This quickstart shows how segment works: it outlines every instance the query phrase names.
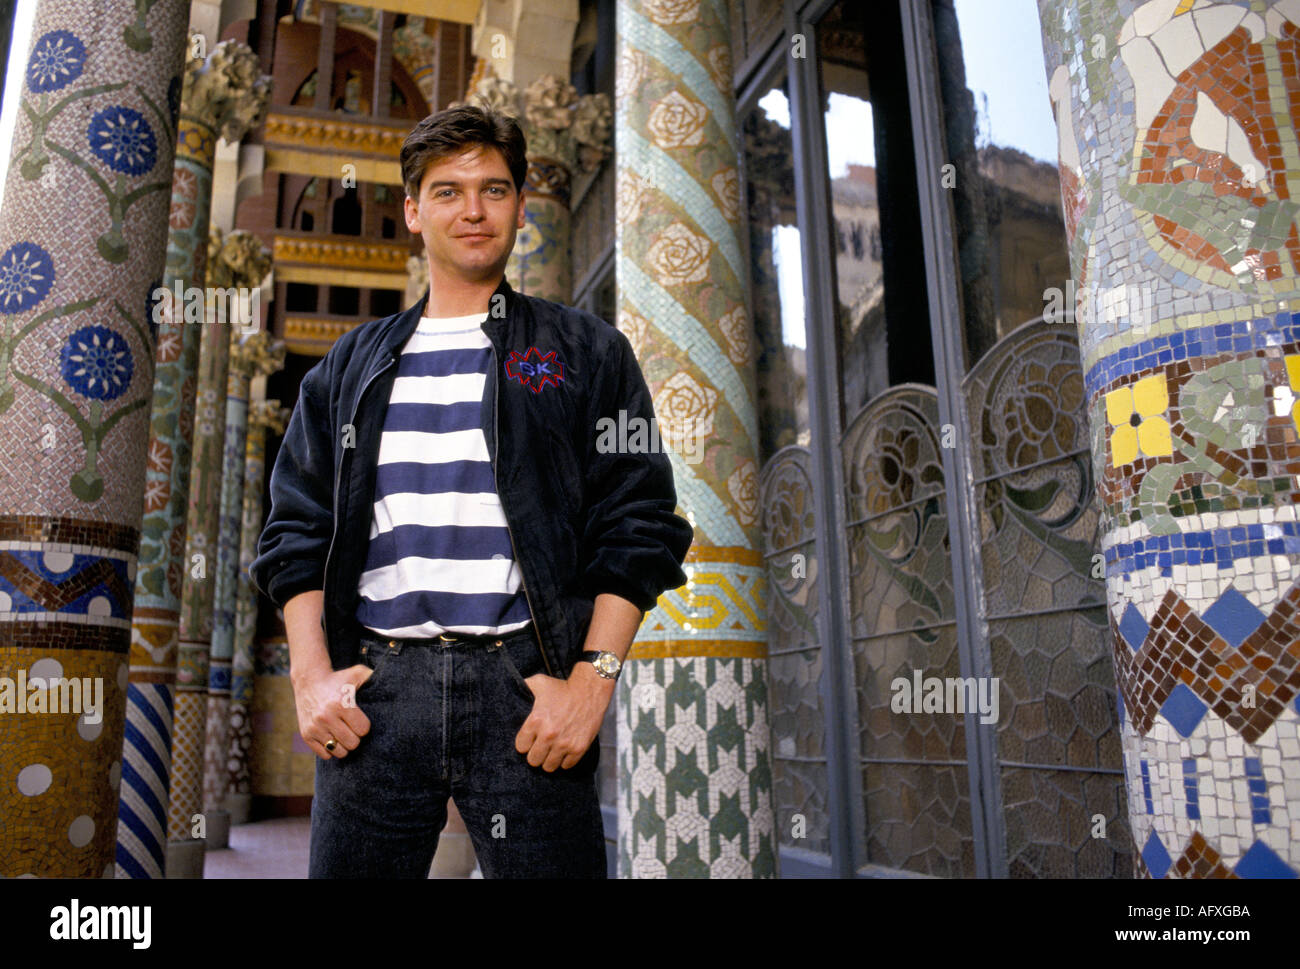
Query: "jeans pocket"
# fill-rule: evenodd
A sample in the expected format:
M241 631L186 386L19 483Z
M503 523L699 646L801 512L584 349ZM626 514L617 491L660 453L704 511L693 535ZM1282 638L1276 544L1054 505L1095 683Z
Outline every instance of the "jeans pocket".
M535 696L523 677L507 649L501 647L497 651L501 658L507 674L507 678L512 684L521 697L525 698L531 704L535 701Z
M384 657L387 655L387 650L366 644L362 648L360 662L372 670L371 675L355 689L358 695L372 686L386 664Z

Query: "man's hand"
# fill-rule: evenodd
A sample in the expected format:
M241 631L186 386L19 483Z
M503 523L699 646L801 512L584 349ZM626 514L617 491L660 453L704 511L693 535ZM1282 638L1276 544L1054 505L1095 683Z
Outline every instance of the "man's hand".
M536 698L533 708L516 737L516 750L527 755L528 763L550 772L558 768L571 768L580 761L597 735L614 690L614 681L600 678L590 663L578 663L567 681L541 673L535 674L524 680Z
M326 670L307 677L293 679L293 686L300 734L311 749L320 759L342 758L359 746L361 738L369 732L372 723L356 704L356 691L374 672L362 663L339 671ZM332 754L323 745L331 738L338 741Z

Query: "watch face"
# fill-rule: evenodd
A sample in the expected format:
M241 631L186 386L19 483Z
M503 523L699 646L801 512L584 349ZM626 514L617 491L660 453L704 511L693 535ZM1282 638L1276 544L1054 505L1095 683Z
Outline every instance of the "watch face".
M607 652L602 652L595 660L594 664L599 673L608 678L614 678L619 671L621 665L619 660L613 653Z

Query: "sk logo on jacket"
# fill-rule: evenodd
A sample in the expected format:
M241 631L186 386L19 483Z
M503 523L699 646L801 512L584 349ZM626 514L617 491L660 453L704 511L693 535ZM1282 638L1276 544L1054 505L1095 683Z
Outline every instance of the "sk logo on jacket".
M511 351L503 366L508 379L516 380L537 394L546 386L558 386L565 378L565 368L563 363L557 359L556 351L543 354L538 348L530 346L525 353Z

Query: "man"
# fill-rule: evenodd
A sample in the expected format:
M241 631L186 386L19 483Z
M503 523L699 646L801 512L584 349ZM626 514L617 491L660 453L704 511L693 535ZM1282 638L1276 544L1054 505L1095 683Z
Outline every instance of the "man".
M419 305L348 332L305 377L271 476L271 511L250 573L261 590L284 611L300 733L318 760L312 818L310 876L426 877L453 796L486 877L550 876L605 877L606 864L595 774L600 749L594 742L637 627L662 592L685 583L681 566L692 538L692 527L677 514L672 468L662 450L606 454L595 430L601 418L653 418L648 389L626 336L591 314L512 291L503 272L524 218L525 141L514 120L469 106L438 112L417 125L400 150L407 226L424 241L431 288Z

